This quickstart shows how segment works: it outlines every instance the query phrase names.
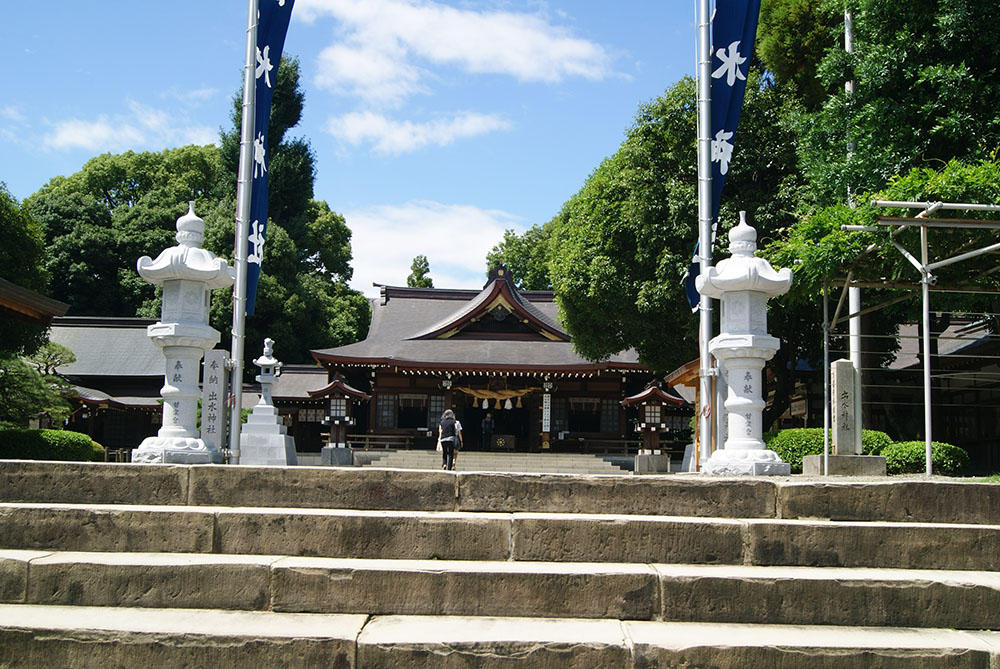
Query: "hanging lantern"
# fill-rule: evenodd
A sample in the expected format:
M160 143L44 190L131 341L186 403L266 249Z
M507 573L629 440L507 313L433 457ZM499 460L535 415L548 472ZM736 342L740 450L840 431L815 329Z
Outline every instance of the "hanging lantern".
M482 409L486 411L489 407L489 403L488 399L484 398L482 402Z
M506 408L505 409L509 410L513 408L512 400L508 398L505 402L504 407Z
M519 395L517 398L516 403L516 408L523 408L522 398L523 397Z

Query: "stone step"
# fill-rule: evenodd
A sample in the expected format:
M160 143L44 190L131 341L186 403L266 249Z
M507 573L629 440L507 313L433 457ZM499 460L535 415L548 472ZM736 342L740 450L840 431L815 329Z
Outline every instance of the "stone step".
M778 479L721 478L687 474L654 476L597 476L386 470L361 467L265 467L46 462L0 460L0 502L27 502L241 506L508 512L529 511L749 518L810 518L831 520L979 524L1000 524L1000 484L959 482L944 478L891 478L881 482Z
M469 452L461 451L456 460L456 471L478 471L532 473L605 474L620 474L629 473L620 467L604 460L598 456L575 454L513 454L482 452ZM439 469L441 465L441 455L436 452L425 452L401 451L390 453L366 463L364 467L419 469Z
M208 554L0 551L0 603L159 608L207 608L309 613L607 618L629 620L654 620L770 624L944 627L959 629L1000 629L1000 573L993 572L660 564L356 559Z
M252 666L374 668L543 667L612 667L626 669L658 667L808 667L820 669L883 668L922 669L934 667L985 669L1000 659L1000 633L939 629L783 626L600 620L431 616L378 616L229 611L194 609L147 609L13 605L0 605L0 666L63 667L150 666Z
M412 559L502 560L725 564L772 566L829 566L990 571L1000 568L1000 526L917 523L870 523L800 520L701 518L607 514L459 512L235 507L1 503L0 508L0 548L37 550L220 553L233 554Z

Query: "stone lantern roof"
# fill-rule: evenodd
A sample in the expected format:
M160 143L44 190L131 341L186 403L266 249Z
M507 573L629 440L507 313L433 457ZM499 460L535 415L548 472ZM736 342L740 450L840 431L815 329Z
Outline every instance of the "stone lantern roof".
M729 232L731 257L720 261L717 266L709 268L707 273L697 278L696 285L699 292L714 298L721 299L724 293L738 291L748 291L762 293L769 296L775 296L787 292L792 282L792 269L785 268L776 271L766 259L755 257L757 231L746 222L745 212L740 212L740 223Z
M227 261L216 257L213 253L200 247L204 237L204 222L194 212L194 202L190 201L189 211L176 222L177 233L175 237L179 245L164 249L154 261L148 256L141 257L136 264L139 275L149 282L158 285L171 280L186 280L203 282L207 290L214 290L232 285L235 278L235 269L228 266Z

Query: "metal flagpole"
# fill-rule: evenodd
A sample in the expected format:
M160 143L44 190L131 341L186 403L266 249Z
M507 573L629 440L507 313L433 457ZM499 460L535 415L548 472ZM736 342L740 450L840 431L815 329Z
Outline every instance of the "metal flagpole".
M248 226L250 210L250 193L252 173L255 102L254 90L256 78L254 73L258 9L258 0L249 0L245 66L244 73L240 152L237 191L237 205L234 264L236 268L236 278L233 291L232 362L232 372L231 383L233 403L230 409L230 422L229 445L232 463L238 464L240 457L239 449L241 428L242 384L245 330L248 241Z
M849 301L849 313L854 315L849 321L849 357L855 370L856 384L855 388L854 419L855 436L860 446L863 425L862 382L861 319L859 313L861 309L861 289L851 285L848 289ZM849 54L853 53L853 15L849 8L844 10L845 38L845 52ZM853 155L854 149L854 143L850 136L850 126L848 125L847 148L849 161ZM854 80L848 80L845 84L845 91L849 99L854 95ZM849 206L855 207L849 184L847 196Z
M829 338L830 326L828 286L825 282L822 289L823 303L823 344L824 356L823 360L824 398L823 403L824 411L823 415L824 425L823 450L823 475L829 476L830 435L830 424L831 420L830 409L830 343Z
M697 85L698 93L698 200L699 222L699 252L700 272L703 276L711 265L712 192L711 151L710 139L711 131L711 61L710 0L699 0L698 9L699 52ZM715 371L712 366L709 344L712 334L711 311L711 298L702 294L699 307L700 394L701 402L700 423L702 467L711 455L711 425L710 416L713 399L711 380Z

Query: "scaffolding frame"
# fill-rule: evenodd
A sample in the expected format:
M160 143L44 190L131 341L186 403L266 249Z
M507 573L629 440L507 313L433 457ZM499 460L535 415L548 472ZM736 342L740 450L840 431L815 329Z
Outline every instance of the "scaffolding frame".
M842 225L841 230L872 231L892 226L888 241L920 272L921 304L922 308L923 378L925 456L925 474L929 477L933 475L932 454L932 439L930 347L930 313L929 294L938 281L933 272L944 267L1000 250L999 242L932 262L929 256L929 228L989 229L1000 230L1000 221L965 219L929 219L930 215L940 210L1000 212L1000 205L960 203L893 201L872 200L871 207L921 209L914 217L878 217L876 226ZM828 471L830 417L829 376L829 344L830 330L844 320L852 319L913 297L908 295L892 299L873 307L856 311L840 318L848 287L852 286L853 268L844 281L844 287L833 317L829 317L829 286L823 285L824 320L824 470ZM920 259L901 245L897 238L902 231L914 227L920 228ZM982 286L964 286L954 289L937 289L949 292L1000 292L1000 290ZM913 286L887 282L882 284L864 283L867 287L892 289L907 289ZM867 254L878 248L879 244L871 244L861 254L855 264Z

